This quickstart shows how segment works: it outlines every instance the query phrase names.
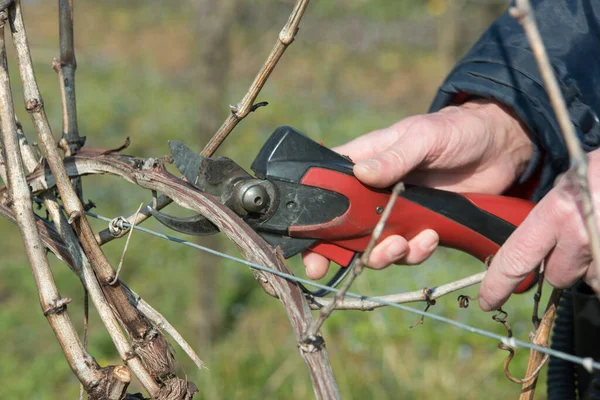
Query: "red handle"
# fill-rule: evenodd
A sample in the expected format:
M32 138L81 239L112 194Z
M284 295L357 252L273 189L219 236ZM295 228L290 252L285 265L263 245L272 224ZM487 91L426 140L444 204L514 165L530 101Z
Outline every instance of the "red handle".
M494 255L512 232L524 219L534 206L531 202L517 198L478 194L460 194L420 187L408 187L397 199L380 240L392 234L398 234L409 240L425 229L433 229L439 234L441 246L458 249L474 256L483 262L489 255ZM302 179L302 184L318 187L340 193L349 198L351 204L345 214L324 224L306 226L291 226L289 232L290 236L322 239L311 250L343 266L347 266L355 252L363 252L368 244L372 231L379 220L381 211L388 202L391 193L386 190L378 190L365 186L352 176L337 171L321 168L311 168ZM535 274L531 274L519 287L515 292L519 293L528 289L535 280Z

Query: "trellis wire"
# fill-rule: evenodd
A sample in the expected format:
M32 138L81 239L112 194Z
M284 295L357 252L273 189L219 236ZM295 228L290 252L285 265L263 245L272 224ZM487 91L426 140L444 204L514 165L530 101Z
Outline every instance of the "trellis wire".
M587 371L600 370L600 362L595 361L589 357L583 358L549 348L539 346L526 342L494 333L462 323L453 320L433 313L412 308L407 306L386 301L375 297L371 297L348 292L345 294L348 297L374 302L422 316L445 323L478 335L498 340L507 345L513 348L521 347L534 350L583 366ZM182 239L157 232L141 226L134 226L135 229L160 238L182 244L213 255L233 261L264 272L273 274L285 279L322 289L326 289L336 293L340 290L306 279L282 272L224 253ZM87 211L86 214L94 218L111 223L112 219ZM123 226L128 228L132 225L124 221Z

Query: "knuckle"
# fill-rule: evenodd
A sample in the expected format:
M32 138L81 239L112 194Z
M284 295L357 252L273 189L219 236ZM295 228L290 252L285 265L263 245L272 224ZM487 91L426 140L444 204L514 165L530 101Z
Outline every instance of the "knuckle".
M532 268L529 264L523 251L519 250L515 250L505 253L503 259L503 263L501 267L501 273L510 279L521 279L525 277L530 273Z
M575 201L571 195L569 195L562 190L559 190L557 195L555 195L548 199L548 206L546 206L550 208L550 213L562 222L567 221L567 218L579 216L579 210Z
M545 269L545 278L553 287L564 288L571 286L579 279L584 276L592 260L591 255L579 246L575 246L571 244L563 246L559 243L547 258Z
M576 243L574 246L577 250L578 258L587 259L591 259L590 237L584 224L582 222L577 224L577 225L574 229L573 235Z
M441 119L435 117L429 114L421 115L416 117L414 122L412 125L410 130L418 130L422 132L426 132L437 131L440 127L440 123Z
M426 142L431 142L439 139L440 133L449 129L448 118L441 118L440 116L428 115L422 115L415 118L414 122L407 128L407 134L414 138L415 144Z
M584 223L584 218L576 201L573 197L564 193L559 190L557 194L553 196L545 207L549 208L548 212L559 228L557 235L565 240L572 246L578 246L583 252L589 242L589 238L586 227Z
M421 117L418 122L410 126L408 133L415 143L415 149L420 152L423 157L441 150L447 144L449 139L454 137L459 136L460 132L453 120L451 116L440 114L428 114Z
M394 167L387 170L390 172L394 179L398 177L396 171L401 171L403 172L408 170L410 166L408 164L406 152L401 148L394 147L396 148L391 148L386 152L382 154L382 158L384 162L391 164Z
M577 281L584 274L579 275L567 274L559 270L555 269L547 269L545 273L545 278L548 283L552 286L556 288L565 288L569 287Z

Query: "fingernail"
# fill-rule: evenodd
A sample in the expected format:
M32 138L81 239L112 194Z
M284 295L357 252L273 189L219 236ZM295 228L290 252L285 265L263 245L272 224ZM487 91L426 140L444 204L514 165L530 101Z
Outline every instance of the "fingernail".
M430 251L434 249L438 244L439 240L438 234L436 232L432 231L425 231L422 238L420 242L420 246L422 250L426 251Z
M368 173L377 172L381 169L381 165L379 161L372 159L368 159L370 160L363 161L356 164L356 168L360 170L364 173Z
M400 243L394 242L387 248L386 254L389 262L394 262L403 257L405 253L406 249L404 245L403 247Z
M480 308L484 311L491 311L492 307L491 306L484 298L480 297L479 302Z

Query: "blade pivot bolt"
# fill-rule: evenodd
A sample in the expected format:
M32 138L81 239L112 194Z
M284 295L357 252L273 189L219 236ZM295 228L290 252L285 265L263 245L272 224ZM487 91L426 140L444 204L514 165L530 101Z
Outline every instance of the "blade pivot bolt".
M270 197L266 190L262 185L257 183L257 184L246 185L240 190L241 204L243 208L247 211L252 213L256 213L260 212L265 209L268 205L270 201Z

